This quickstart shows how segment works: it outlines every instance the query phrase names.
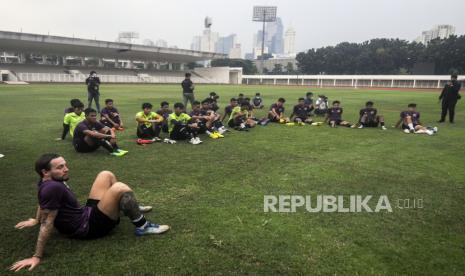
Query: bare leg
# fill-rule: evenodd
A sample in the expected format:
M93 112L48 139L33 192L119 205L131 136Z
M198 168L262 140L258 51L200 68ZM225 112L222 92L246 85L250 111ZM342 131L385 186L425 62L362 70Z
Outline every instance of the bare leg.
M97 175L96 179L95 179L88 197L89 199L100 200L102 199L104 195L117 180L115 176L112 172L108 171L102 171Z
M120 202L122 197L124 193L132 193L130 187L123 183L119 182L115 182L110 188L106 190L99 202L97 206L101 212L102 212L110 218L114 220L118 220L120 213ZM136 212L140 212L136 201L134 201L137 205L135 209L131 211L136 215L129 218L132 220L137 219L134 217L141 214Z

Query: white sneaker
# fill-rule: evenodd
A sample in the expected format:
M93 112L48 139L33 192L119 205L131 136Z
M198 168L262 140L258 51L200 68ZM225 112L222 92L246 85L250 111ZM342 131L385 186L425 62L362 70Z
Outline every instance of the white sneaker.
M364 126L361 124L358 128L358 129L362 129Z
M195 140L196 140L196 144L200 144L204 142L202 141L201 141L199 137L196 137Z
M2 154L0 154L0 158L3 158L5 156Z
M436 133L438 132L438 128L437 127L433 127L433 132Z
M431 136L432 135L434 134L434 131L432 130L427 130L426 133Z
M146 213L151 211L152 210L152 206L147 206L139 205L139 209L141 213Z
M189 141L190 144L195 144L193 145L197 144L197 142L195 138L191 138Z
M387 130L387 129L384 125L380 128L383 130Z
M404 129L404 133L406 134L410 134L410 130L408 129Z

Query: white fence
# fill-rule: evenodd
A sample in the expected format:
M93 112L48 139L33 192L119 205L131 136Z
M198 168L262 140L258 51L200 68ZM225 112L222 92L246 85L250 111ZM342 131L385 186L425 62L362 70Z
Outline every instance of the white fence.
M297 85L319 87L372 87L395 88L441 88L450 80L450 76L444 75L242 75L242 84L253 85ZM464 81L465 77L459 77L459 81Z
M16 75L20 81L31 82L61 83L84 83L87 76L83 74L69 74L47 73L17 73ZM141 76L119 75L100 75L101 82L112 83L180 83L184 80L184 76ZM211 83L210 81L204 78L196 77L193 76L192 78L194 82L199 83Z

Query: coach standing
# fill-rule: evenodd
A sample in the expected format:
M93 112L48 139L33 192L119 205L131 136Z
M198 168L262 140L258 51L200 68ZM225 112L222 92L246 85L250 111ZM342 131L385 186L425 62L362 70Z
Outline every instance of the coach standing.
M97 112L100 113L99 97L100 95L99 91L100 81L96 71L91 71L88 78L87 78L85 82L86 82L88 93L88 108L91 108L92 100L94 100L96 105Z
M192 107L192 103L195 101L194 92L194 85L192 81L191 80L191 75L190 73L186 73L185 76L185 78L181 84L183 91L183 102L186 109L187 111L187 102L189 101Z
M457 102L461 97L459 93L461 86L457 79L457 75L453 74L451 77L451 82L445 85L440 96L439 95L439 100L442 100L442 108L441 119L437 122L441 123L444 122L448 111L449 111L449 119L450 123L454 123L455 107Z

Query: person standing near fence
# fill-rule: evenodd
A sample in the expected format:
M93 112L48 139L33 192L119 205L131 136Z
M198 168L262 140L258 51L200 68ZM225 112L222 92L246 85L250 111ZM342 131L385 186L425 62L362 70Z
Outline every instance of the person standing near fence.
M183 91L183 101L186 111L187 109L187 102L189 101L192 107L192 103L195 101L194 92L194 88L195 88L193 83L191 80L191 75L190 73L186 73L185 76L185 78L181 84Z
M88 78L87 78L85 82L86 82L88 93L88 108L91 108L92 100L94 100L96 105L97 112L100 113L100 109L99 98L100 94L99 89L100 83L101 83L96 71L91 71Z
M461 84L457 80L458 76L454 73L451 77L451 82L445 85L439 97L439 100L442 101L442 108L441 117L438 123L444 123L447 113L449 111L449 122L454 124L455 109L456 103L461 97L459 91L461 88Z

